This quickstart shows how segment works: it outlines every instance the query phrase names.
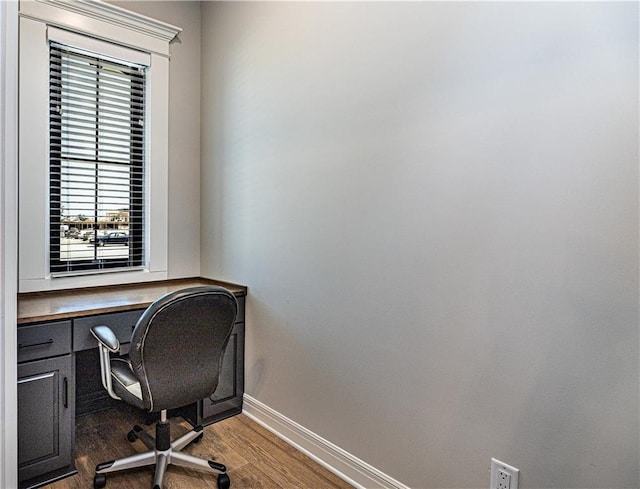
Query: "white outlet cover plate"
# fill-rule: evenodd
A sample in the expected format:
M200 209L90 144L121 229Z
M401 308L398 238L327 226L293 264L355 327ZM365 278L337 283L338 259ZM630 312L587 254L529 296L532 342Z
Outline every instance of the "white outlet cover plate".
M497 489L498 485L498 478L500 470L509 473L511 477L509 489L518 489L518 483L519 469L504 463L494 458L491 459L490 480L490 484L489 489Z

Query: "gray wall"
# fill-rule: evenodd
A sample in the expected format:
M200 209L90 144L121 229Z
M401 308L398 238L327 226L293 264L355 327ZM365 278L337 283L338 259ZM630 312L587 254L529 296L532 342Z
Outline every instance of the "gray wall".
M634 3L332 3L204 2L202 6L202 274L248 284L247 390L250 395L413 488L488 487L490 456L521 468L521 487L638 487L639 440L638 229L638 5Z
M201 14L200 2L184 1L112 1L108 2L133 11L180 27L184 30L170 46L169 127L169 251L169 278L177 278L198 276L200 272L200 95Z

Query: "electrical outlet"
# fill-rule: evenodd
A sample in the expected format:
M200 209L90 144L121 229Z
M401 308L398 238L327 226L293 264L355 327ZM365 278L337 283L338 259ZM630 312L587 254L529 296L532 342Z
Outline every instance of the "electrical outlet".
M490 485L489 489L518 489L518 482L519 470L516 468L502 462L493 458L491 459L490 480Z
M502 469L498 469L497 484L497 489L510 489L511 477L510 473L506 472Z

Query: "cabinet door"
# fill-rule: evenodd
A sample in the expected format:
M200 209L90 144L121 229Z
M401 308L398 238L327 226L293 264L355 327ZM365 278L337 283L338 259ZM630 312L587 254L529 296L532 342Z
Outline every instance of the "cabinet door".
M244 323L236 323L224 354L220 374L218 386L215 392L208 398L202 400L202 416L205 425L241 412L244 389Z
M242 412L244 388L244 368L245 316L244 311L245 297L238 298L239 309L229 342L223 355L218 386L216 390L211 396L191 405L180 408L179 412L194 426L200 424L204 425L211 424Z
M74 387L73 360L70 355L18 364L18 469L20 482L46 473L59 470L73 465L74 411Z

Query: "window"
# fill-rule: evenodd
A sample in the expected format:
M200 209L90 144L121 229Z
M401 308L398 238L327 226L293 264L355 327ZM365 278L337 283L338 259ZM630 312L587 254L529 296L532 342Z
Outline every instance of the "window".
M145 264L145 153L145 88L146 66L128 64L52 42L50 46L49 80L50 246L50 270L52 274L88 270L140 267Z
M40 0L19 2L19 144L18 245L19 293L163 280L168 278L168 212L169 44L182 29L105 2L62 2L58 0Z

